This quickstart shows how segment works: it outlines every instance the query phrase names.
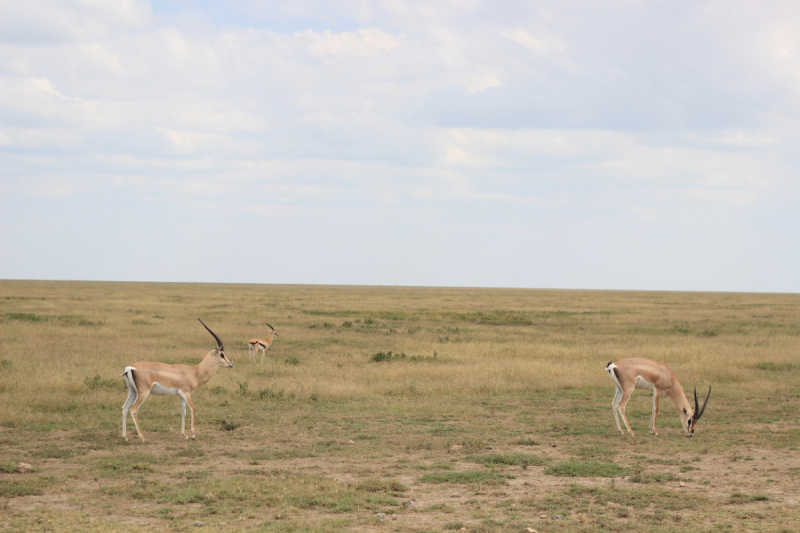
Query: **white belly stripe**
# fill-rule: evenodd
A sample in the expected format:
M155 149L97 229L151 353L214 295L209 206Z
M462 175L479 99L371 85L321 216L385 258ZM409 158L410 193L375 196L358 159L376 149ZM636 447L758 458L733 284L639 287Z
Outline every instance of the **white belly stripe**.
M179 395L179 388L168 388L164 387L155 381L150 392L155 395Z
M640 389L653 390L654 388L654 384L648 381L644 380L641 376L637 376L635 387L636 389Z

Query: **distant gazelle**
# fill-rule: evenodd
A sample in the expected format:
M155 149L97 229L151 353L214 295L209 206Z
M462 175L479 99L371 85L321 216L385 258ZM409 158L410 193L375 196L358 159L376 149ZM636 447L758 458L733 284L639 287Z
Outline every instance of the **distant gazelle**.
M667 365L644 358L629 358L608 363L605 369L609 374L616 387L616 393L612 403L612 410L614 414L617 429L623 434L618 415L622 417L628 432L634 435L628 422L625 412L626 405L635 388L653 390L652 413L649 428L652 434L658 435L656 428L656 419L659 407L659 400L662 393L666 393L672 400L678 408L683 428L688 438L693 436L696 424L702 415L710 396L711 387L702 408L698 407L696 387L694 391L695 406L693 410L674 372Z
M186 404L191 410L191 438L195 441L195 410L191 397L191 393L209 381L216 373L218 366L230 368L235 364L225 354L223 344L219 337L200 320L201 324L209 331L218 343L218 347L208 352L202 361L196 366L177 364L167 364L155 362L138 362L125 368L123 373L129 390L128 398L122 408L122 435L127 441L126 430L127 413L130 412L139 436L145 442L137 417L138 410L150 394L159 395L176 395L180 397L180 404L182 421L181 432L188 441L185 429Z
M266 351L271 345L275 338L279 337L279 335L271 325L266 324L270 329L265 339L257 338L253 338L248 341L249 346L250 360L252 363L254 351L257 358L258 350L262 350L261 364L263 364Z

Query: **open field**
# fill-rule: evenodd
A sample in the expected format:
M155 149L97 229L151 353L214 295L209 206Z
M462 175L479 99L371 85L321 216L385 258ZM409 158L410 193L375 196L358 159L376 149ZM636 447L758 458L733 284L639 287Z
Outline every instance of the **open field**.
M467 531L471 532L572 531L800 531L800 295L528 290L0 281L0 531L190 530L195 531ZM120 374L125 366L140 360L195 364L216 344L196 318L200 317L222 338L235 368L220 368L213 379L193 395L197 411L197 441L187 443L180 434L180 408L176 397L150 397L139 412L148 443L141 444L129 419L130 443L121 440L121 407L128 393ZM618 435L609 406L615 389L603 369L608 361L631 356L646 356L672 365L687 392L714 389L694 439L686 439L670 399L662 399L658 438L647 435L650 395L638 390L627 409L636 437ZM247 339L266 334L266 321L280 333L262 365L248 362ZM33 472L18 472L19 462L31 464Z

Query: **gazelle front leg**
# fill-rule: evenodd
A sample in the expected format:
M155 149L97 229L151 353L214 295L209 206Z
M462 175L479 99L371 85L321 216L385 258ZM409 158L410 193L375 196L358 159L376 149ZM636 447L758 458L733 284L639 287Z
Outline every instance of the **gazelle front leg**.
M188 404L191 411L190 415L191 417L191 436L192 440L196 440L194 424L194 408L193 404L191 400L190 393L186 393L179 390L178 393L180 397L181 403L181 410L182 424L181 431L186 440L190 439L185 432L185 425L186 405Z
M653 393L652 410L650 426L649 428L651 433L655 436L659 435L656 429L656 420L659 408L659 400L662 392L654 387L653 389Z

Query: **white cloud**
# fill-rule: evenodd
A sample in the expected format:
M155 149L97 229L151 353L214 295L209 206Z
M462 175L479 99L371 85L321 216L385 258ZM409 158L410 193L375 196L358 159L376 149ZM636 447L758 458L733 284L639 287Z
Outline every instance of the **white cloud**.
M17 209L18 220L40 215L24 201L29 196L88 213L154 210L177 235L184 231L184 220L218 205L215 231L249 234L249 224L292 225L298 254L313 254L315 234L329 235L331 245L358 255L344 272L358 272L357 264L381 264L369 255L384 234L401 242L428 241L427 253L465 254L448 269L473 261L478 272L507 271L502 283L542 285L525 277L526 268L463 252L465 243L496 246L497 256L510 257L527 242L546 243L551 264L580 264L580 257L564 251L595 247L605 239L618 252L645 230L670 236L681 223L694 251L704 248L692 231L702 225L705 238L727 243L733 234L755 235L773 219L790 237L800 194L796 150L800 111L800 6L777 2L729 4L712 0L678 4L553 2L521 4L435 1L240 2L209 10L199 3L169 13L142 1L7 2L0 4L0 147L3 155L3 207ZM422 284L450 279L444 269L430 274L407 265L425 261L411 244L397 249L406 262L386 271L385 284L414 270ZM601 274L577 269L571 282L551 271L553 283L626 288L627 278L610 267ZM343 242L344 230L364 227L372 237ZM491 280L462 277L460 283L493 284ZM775 250L760 249L761 255L783 261ZM663 258L656 244L642 252ZM688 256L677 253L671 261L688 263Z
M329 29L319 33L309 29L295 35L306 40L311 54L319 56L331 55L338 58L351 57L377 57L380 53L394 50L400 46L400 40L394 36L377 28L360 28L354 32L332 33Z

